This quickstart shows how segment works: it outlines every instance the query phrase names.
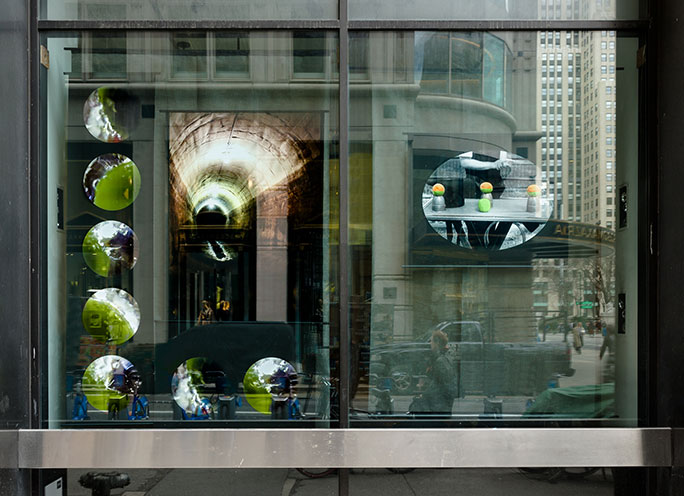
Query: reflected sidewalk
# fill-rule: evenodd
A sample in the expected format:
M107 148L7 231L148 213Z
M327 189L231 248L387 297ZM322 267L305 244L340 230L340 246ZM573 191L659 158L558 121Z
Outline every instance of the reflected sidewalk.
M516 469L420 469L404 474L395 474L383 469L353 469L350 476L350 494L354 496L376 496L381 495L404 496L452 496L456 495L479 496L505 495L510 496L574 496L578 494L585 496L608 496L614 493L611 470L601 471L582 479L560 478L553 483L541 477L527 475ZM233 495L246 496L333 496L337 494L338 480L335 475L320 479L309 479L293 469L209 469L203 470L175 469L171 470L122 470L131 476L131 484L123 490L112 491L112 495L133 496L185 496L191 494L201 494L205 496ZM79 476L87 471L70 470L68 476L68 495L73 496L90 496L91 492L77 485Z

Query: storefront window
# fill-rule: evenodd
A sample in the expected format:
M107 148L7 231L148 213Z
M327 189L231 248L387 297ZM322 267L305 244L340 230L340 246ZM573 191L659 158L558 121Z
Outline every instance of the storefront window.
M103 425L152 422L188 427L203 422L293 421L287 426L330 426L337 421L336 360L339 344L337 323L338 305L338 88L330 67L337 63L337 38L325 32L296 36L288 32L195 32L183 33L130 33L51 36L45 40L52 61L46 81L46 166L51 223L47 229L48 285L48 412L50 426ZM316 75L316 82L293 83L293 69ZM93 71L81 69L87 59Z
M351 422L510 422L518 426L551 419L626 425L637 423L637 344L634 314L620 312L620 298L636 299L636 218L622 219L615 193L637 196L636 128L637 116L637 71L619 58L636 50L634 39L620 38L613 54L621 68L616 81L602 81L591 60L581 66L570 44L538 46L538 32L430 31L351 31L349 38L349 162L339 164L339 37L328 31L194 31L82 33L45 36L51 64L44 79L45 165L49 222L46 234L47 283L48 405L45 418L54 427L145 422L171 426L296 420L286 426L335 426L340 417L338 397L349 392ZM350 274L339 274L340 223L347 223ZM340 170L349 180L349 217L340 214ZM340 377L340 346L350 347L350 378ZM341 339L338 317L349 311L349 343ZM614 111L609 137L604 136L603 107ZM583 46L601 41L589 30L576 35ZM349 287L349 301L340 302L340 285Z
M569 106L566 78L558 78L558 92L539 93L543 55L553 56L557 48L536 48L537 33L415 32L413 48L403 54L416 69L414 84L370 84L370 92L352 91L350 110L350 210L352 397L351 422L456 420L525 423L550 419L632 423L636 421L636 341L619 333L625 329L618 312L618 295L636 288L636 277L626 261L636 256L632 230L616 228L616 212L602 207L614 196L606 181L635 186L637 138L619 126L636 118L636 72L623 73L615 94L597 93L599 99L617 108L617 128L629 141L607 176L603 167L608 150L603 144L585 153L580 141L590 142L594 126L579 128L580 137L569 134L572 119L584 115L586 122L600 122L602 105ZM367 73L372 81L388 81L387 52L401 33L371 32ZM555 125L541 127L543 104L558 108ZM586 87L605 85L587 67L581 77ZM567 70L567 56L557 57L558 75ZM582 43L595 43L590 32L580 32ZM601 187L581 188L590 180Z

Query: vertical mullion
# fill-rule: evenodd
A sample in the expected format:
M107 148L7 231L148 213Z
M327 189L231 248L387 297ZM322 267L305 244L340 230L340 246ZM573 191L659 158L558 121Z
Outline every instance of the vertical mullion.
M339 362L340 379L339 410L340 414L339 425L343 429L349 427L350 379L349 280L349 257L348 248L349 202L348 179L349 172L348 121L349 95L349 69L348 64L349 50L348 15L348 5L347 0L338 0L339 14L339 142L339 216L339 321L340 345ZM349 492L349 469L340 469L338 473L338 496L347 496Z
M47 268L40 253L43 242L43 208L44 195L41 171L40 150L40 105L41 99L39 82L41 73L40 64L40 34L37 27L39 10L39 0L32 0L27 3L28 7L28 45L29 49L28 72L29 85L28 90L29 100L28 115L29 119L28 130L28 162L30 179L28 209L30 222L29 233L29 246L31 273L29 277L29 340L31 352L29 362L29 389L30 402L27 406L29 428L40 428L43 402L47 401L47 383L40 380L43 331L44 333L42 303L47 292L47 286L41 284Z

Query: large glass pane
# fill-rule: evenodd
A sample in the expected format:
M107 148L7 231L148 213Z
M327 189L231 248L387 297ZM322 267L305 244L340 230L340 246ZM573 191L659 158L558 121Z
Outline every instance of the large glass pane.
M45 163L50 223L47 229L47 341L48 419L50 426L151 424L191 425L196 423L286 421L288 426L327 426L337 421L337 360L338 160L337 153L338 87L331 68L337 64L337 37L327 32L308 33L316 49L296 51L293 32L260 32L76 34L46 38L51 57L45 87ZM306 84L297 84L294 60L308 73Z
M514 1L494 0L430 1L424 0L416 1L402 0L390 2L379 0L349 0L350 19L377 20L484 20L592 20L635 19L645 15L638 0L530 0Z
M527 423L543 420L577 420L627 424L636 422L637 373L636 320L621 313L620 303L625 297L635 309L637 279L632 265L636 259L635 218L626 223L619 215L620 190L636 195L636 69L619 61L637 46L634 39L617 39L609 32L551 33L371 32L367 72L372 85L351 81L350 128L350 206L352 418L356 422L380 420L449 420ZM602 58L618 61L618 77L598 71ZM396 77L408 67L414 67L412 82ZM430 71L431 60L442 62L439 70ZM442 57L432 55L442 46Z
M39 16L43 19L56 20L91 20L98 21L121 20L190 20L194 21L239 20L332 20L338 17L338 0L296 0L288 2L277 2L273 0L235 0L228 2L217 0L113 0L109 1L97 0L40 0L41 11Z

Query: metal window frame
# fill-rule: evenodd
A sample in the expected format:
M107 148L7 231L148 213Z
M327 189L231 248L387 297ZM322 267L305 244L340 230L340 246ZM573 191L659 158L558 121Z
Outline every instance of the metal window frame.
M372 468L395 467L420 468L441 467L462 468L543 467L655 467L672 465L675 458L681 464L682 452L672 453L673 435L681 436L683 431L666 428L640 429L621 428L553 429L485 429L370 429L322 429L307 431L292 429L109 429L0 431L0 467L31 469L97 468L102 469L145 468L281 468L303 467L322 468Z
M348 20L348 0L339 0L339 20L155 21L122 21L38 20L40 0L29 1L30 126L29 161L30 166L31 270L31 338L33 359L30 366L32 404L26 406L31 413L30 429L0 431L0 440L5 448L0 455L0 467L36 469L81 467L122 468L122 460L108 457L118 449L63 449L67 446L139 446L125 462L136 467L180 467L179 460L194 460L192 467L339 467L339 495L349 494L349 470L353 467L441 467L588 466L638 467L682 465L682 430L667 428L641 428L381 429L350 429L349 416L349 256L348 252L349 169L349 72L345 69L349 59L349 31L443 30L508 31L593 31L610 30L652 41L656 37L650 20L573 21L505 20L412 21L408 20ZM339 33L340 69L339 73L340 245L339 262L340 272L340 429L296 429L41 430L41 404L47 397L46 385L39 374L47 359L40 335L46 320L41 306L46 296L45 276L47 268L41 256L45 221L45 187L40 142L45 137L41 119L40 38L43 34L61 31L288 30L306 29L335 30ZM653 324L656 314L655 290L657 270L656 257L643 241L651 238L656 219L655 198L657 170L655 112L655 93L643 93L640 103L640 154L647 165L639 170L646 185L638 201L647 207L640 210L640 252L639 277L648 283L641 285L639 327ZM639 407L646 426L656 419L655 390L655 336L641 332L639 340L640 367L652 373L639 376ZM641 73L643 86L655 87L655 70L651 67ZM212 458L187 456L188 448L198 454L213 453ZM247 464L243 459L244 453L252 456ZM319 452L311 448L317 445L323 447Z

